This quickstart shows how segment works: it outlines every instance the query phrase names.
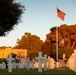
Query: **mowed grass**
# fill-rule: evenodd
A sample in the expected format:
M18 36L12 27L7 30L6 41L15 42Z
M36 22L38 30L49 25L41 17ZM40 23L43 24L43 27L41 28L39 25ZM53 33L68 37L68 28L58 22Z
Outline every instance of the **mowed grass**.
M31 70L23 69L18 69L12 70L14 71L10 73L9 74L7 69L2 70L1 68L0 71L0 75L76 75L76 73L73 71L67 68L63 67L64 68L57 68L50 70L46 71L42 70L44 71L42 73L38 73L38 70L36 68L35 70L29 69Z

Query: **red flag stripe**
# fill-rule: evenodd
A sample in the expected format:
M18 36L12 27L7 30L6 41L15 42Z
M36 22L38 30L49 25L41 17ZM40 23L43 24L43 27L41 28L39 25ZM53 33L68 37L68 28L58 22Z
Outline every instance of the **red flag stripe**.
M65 17L66 14L62 11L57 8L57 17L58 17L62 20L64 21Z

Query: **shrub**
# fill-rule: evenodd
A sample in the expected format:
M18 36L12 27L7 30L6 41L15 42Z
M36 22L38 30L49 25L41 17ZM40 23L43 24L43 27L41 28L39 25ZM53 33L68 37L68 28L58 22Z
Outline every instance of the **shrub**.
M70 55L75 51L72 49L68 48L64 48L62 49L58 49L58 58L60 58L61 59L63 55L64 52L65 54L67 59L68 57L69 59ZM56 58L56 49L52 50L52 56L55 60Z
M28 57L31 59L37 57L38 56L38 52L32 52L30 53L29 53Z

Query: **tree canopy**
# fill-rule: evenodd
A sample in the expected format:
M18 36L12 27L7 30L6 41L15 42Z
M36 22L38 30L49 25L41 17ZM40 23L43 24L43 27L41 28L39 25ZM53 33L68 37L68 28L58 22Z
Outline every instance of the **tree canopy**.
M75 50L76 46L76 24L74 25L70 25L62 24L62 25L58 27L58 45L59 57L61 58L63 53L65 53L67 57L69 57L73 51L74 48ZM43 53L47 53L48 56L50 51L50 56L56 57L56 27L52 27L50 30L50 33L46 34L46 38L44 43L43 44L41 48L41 50ZM47 51L48 49L48 53ZM69 53L68 54L68 52L69 52Z
M50 33L46 34L46 38L44 42L41 40L39 39L41 38L35 35L31 35L33 34L26 32L22 37L22 38L17 40L17 46L16 44L15 48L27 49L29 54L32 56L35 55L35 51L37 54L37 52L42 51L44 56L44 54L47 54L49 56L51 56L55 58L56 56L56 27L54 27L50 29ZM69 57L72 53L74 48L75 50L76 46L76 25L69 25L71 26L64 24L59 27L58 28L58 46L59 58L62 58L63 53L67 54L66 55L66 57Z
M76 25L69 25L71 26L64 24L63 26L62 24L59 28L58 26L58 40L59 48L65 48L63 47L68 48L73 48L71 49L76 48ZM52 31L45 36L47 37L46 40L50 40L54 45L56 42L56 27L54 27L50 29Z
M17 3L13 0L0 0L0 36L5 36L9 31L13 30L16 25L18 25L18 24L21 20L22 13L23 13L25 9L23 5L20 4L22 3Z
M36 35L32 35L31 33L27 32L25 33L24 34L21 38L22 39L18 39L17 42L17 46L16 44L15 48L23 49L27 49L28 50L28 54L33 52L37 52L41 50L41 46L43 42L43 41L39 39L41 38Z

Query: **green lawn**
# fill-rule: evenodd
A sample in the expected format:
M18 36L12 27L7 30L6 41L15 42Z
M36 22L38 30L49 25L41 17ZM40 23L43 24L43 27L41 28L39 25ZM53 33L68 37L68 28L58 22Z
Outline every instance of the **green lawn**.
M65 68L52 69L53 70L43 71L42 73L38 73L37 69L33 70L32 69L28 70L24 69L17 69L13 70L13 72L12 73L8 73L8 70L6 69L2 70L1 68L0 71L0 75L76 75L76 73L72 71L67 68L63 67Z

